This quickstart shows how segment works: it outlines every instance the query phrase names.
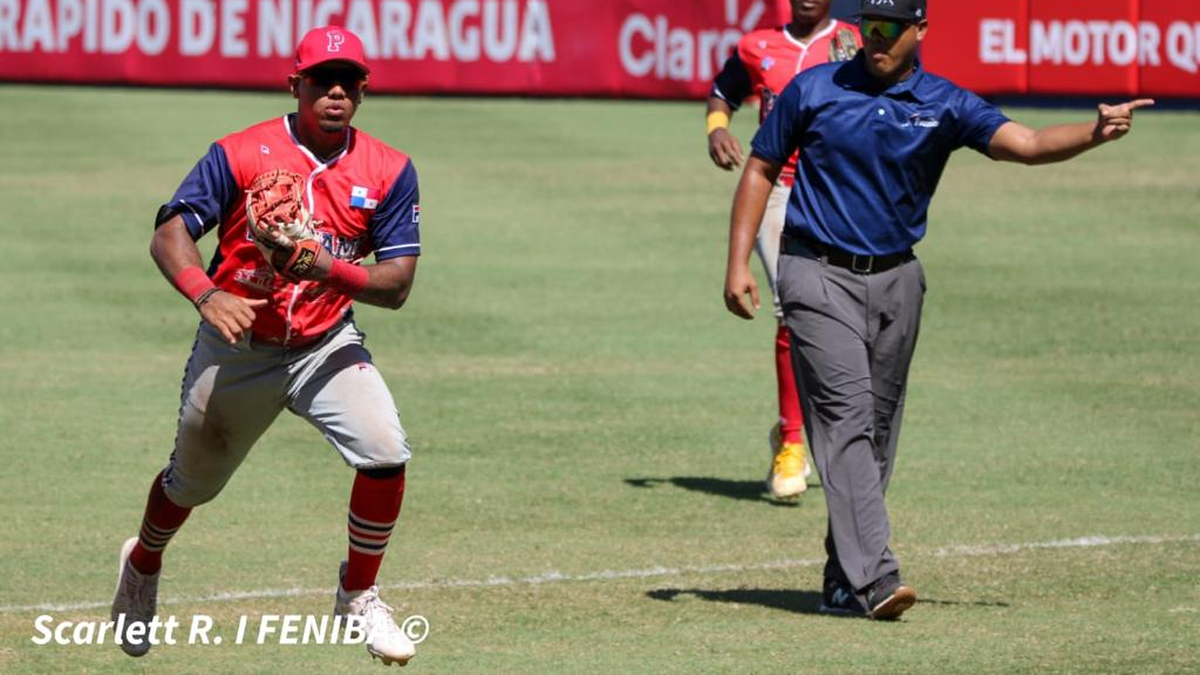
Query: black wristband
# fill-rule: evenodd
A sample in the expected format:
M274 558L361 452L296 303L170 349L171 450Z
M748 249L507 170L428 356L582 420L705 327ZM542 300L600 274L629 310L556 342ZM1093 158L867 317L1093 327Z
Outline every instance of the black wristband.
M216 293L221 291L223 289L215 286L206 290L197 297L193 305L198 309Z

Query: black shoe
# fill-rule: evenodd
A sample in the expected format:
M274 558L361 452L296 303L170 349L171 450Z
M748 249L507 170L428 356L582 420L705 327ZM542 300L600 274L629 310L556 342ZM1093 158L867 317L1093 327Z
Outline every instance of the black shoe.
M873 620L895 620L917 602L917 592L911 587L903 584L898 574L892 573L883 577L873 585L867 595L869 610L866 615Z
M849 584L837 579L825 579L822 603L819 609L820 613L834 616L857 617L864 617L868 616L867 610L858 599L853 589Z

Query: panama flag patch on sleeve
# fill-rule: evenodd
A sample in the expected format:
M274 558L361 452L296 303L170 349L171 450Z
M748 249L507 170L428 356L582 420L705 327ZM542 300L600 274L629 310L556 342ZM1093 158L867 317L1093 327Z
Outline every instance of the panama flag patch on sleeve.
M378 205L381 195L381 191L377 189L372 189L362 186L353 186L351 192L349 205L353 208L364 209L376 209Z

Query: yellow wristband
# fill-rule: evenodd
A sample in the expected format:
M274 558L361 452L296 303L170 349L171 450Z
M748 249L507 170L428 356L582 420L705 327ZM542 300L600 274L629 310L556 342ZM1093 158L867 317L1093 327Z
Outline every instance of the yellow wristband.
M728 129L730 122L730 118L728 114L722 111L715 111L708 114L707 119L707 133L710 134L717 129Z

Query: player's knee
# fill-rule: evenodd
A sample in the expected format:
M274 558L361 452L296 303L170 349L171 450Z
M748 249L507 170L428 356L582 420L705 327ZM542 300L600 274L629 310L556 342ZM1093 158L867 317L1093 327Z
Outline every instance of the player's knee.
M374 468L399 466L404 464L411 458L411 448L403 431L398 429L386 429L374 434L366 434L347 444L343 451L349 450L347 457L353 466Z
M171 462L163 472L162 485L165 494L170 501L180 507L189 508L195 507L213 500L222 490L228 480L228 475L223 476L213 475L207 476L184 470L178 462L177 457L173 456Z
M164 485L164 491L171 502L183 508L194 508L213 500L223 489L224 484L213 486L206 486L176 480Z

